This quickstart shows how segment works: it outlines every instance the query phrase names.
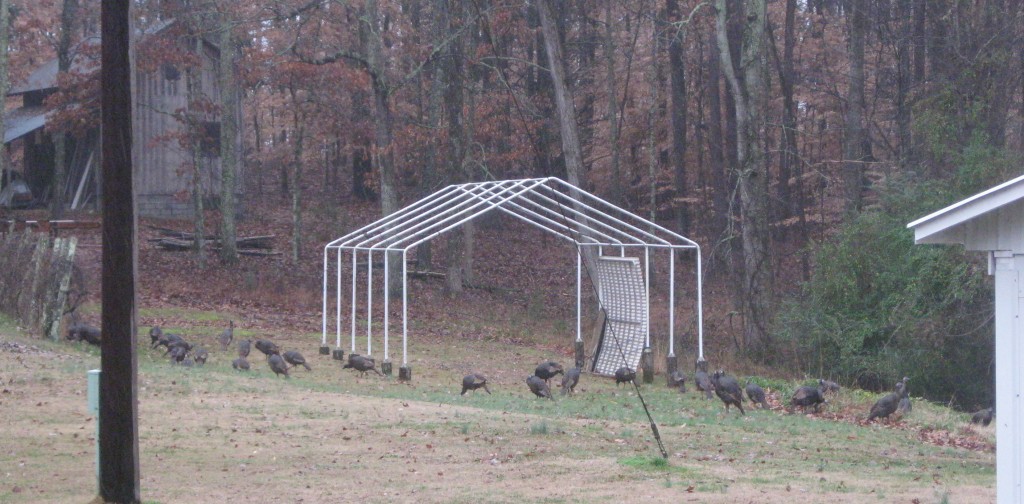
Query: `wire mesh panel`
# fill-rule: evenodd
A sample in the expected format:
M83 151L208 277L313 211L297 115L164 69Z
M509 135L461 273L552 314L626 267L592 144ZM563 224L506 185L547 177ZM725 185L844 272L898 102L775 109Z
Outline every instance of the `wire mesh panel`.
M597 271L600 301L606 313L606 319L604 330L598 343L592 368L593 373L605 375L614 375L615 371L623 366L628 366L635 371L638 367L647 334L649 319L648 314L647 293L639 258L601 256L597 261Z

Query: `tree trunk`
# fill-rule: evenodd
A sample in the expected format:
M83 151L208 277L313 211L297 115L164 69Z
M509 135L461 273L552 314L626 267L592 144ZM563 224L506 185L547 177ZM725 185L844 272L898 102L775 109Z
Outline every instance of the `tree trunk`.
M399 209L399 202L392 144L393 119L390 104L391 87L386 75L386 64L383 53L383 34L376 30L369 30L365 22L360 24L360 37L364 44L368 68L371 78L374 102L374 114L375 154L373 158L377 161L380 177L380 194L382 215L387 216ZM368 0L366 4L366 17L375 26L382 25L377 0ZM390 275L389 294L400 295L402 283L401 274ZM393 253L387 257L391 271L400 271L401 254Z
M713 190L713 202L714 214L712 236L727 240L731 219L730 203L732 188L732 176L725 164L725 139L722 126L721 81L720 65L714 33L709 35L708 52L706 63L707 73L706 87L707 99L707 118L709 161Z
M306 122L304 113L301 109L296 90L293 86L289 91L291 95L293 111L294 128L292 169L290 175L291 205L292 221L293 227L291 249L291 259L293 264L298 264L300 257L302 237L302 226L301 183L305 129Z
M660 99L660 84L661 80L659 58L661 37L657 34L660 27L659 17L656 13L652 18L651 23L652 32L650 69L647 74L650 92L650 105L648 110L647 141L648 147L649 219L652 223L657 221L657 180L659 169L659 155L657 141L657 130L659 125Z
M689 217L687 205L684 201L688 195L686 167L687 135L687 95L685 75L685 63L682 44L682 29L673 29L670 24L669 29L670 36L668 48L670 79L672 156L675 196L678 201L673 205L677 231L685 236L689 233ZM682 22L677 0L667 0L666 13L670 23Z
M563 154L565 160L566 172L569 184L579 187L584 187L585 177L583 170L583 159L579 136L575 106L571 92L566 82L565 63L563 56L562 45L552 12L551 0L538 0L537 5L540 18L549 69L553 83L561 135Z
M256 193L258 197L263 197L263 174L262 145L262 139L261 124L259 120L260 113L259 110L253 110L253 122L254 140L256 156L254 163L256 174Z
M10 33L10 0L0 0L0 96L7 96L10 86L8 56ZM9 181L9 177L7 161L6 148L0 151L0 186L5 186ZM0 107L0 124L5 124L6 114L6 107Z
M201 138L204 133L199 117L197 102L202 99L201 86L199 73L202 69L189 67L186 72L186 86L188 110L186 114L187 121L186 125L189 144L189 151L192 167L192 190L194 229L196 239L194 243L194 250L197 256L199 268L204 269L206 265L204 245L205 237L205 226L204 191L201 174L202 158L200 151ZM193 50L197 52L202 49L198 37L191 37L194 42Z
M863 146L866 139L863 123L865 102L864 91L865 40L867 29L867 2L863 0L849 0L847 17L849 26L849 68L847 106L845 121L842 174L845 196L844 204L848 213L859 212L861 208L865 158Z
M54 167L51 192L50 211L51 219L61 219L64 213L67 169L67 134L62 131L55 131L53 135L54 149ZM61 19L60 34L57 47L58 75L70 71L72 60L71 48L74 24L78 15L78 0L63 0Z
M926 6L929 0L913 0L913 73L913 82L915 85L923 82L925 77L926 65L926 49L927 45L926 32Z
M739 19L743 19L742 34L739 50L740 60L738 65L734 65L730 49L727 20L730 13L724 0L717 0L718 13L716 23L721 62L735 102L737 131L737 175L740 203L740 219L744 269L743 288L744 344L748 349L768 352L772 348L769 331L772 302L770 281L772 272L769 248L767 189L767 166L762 143L767 92L765 74L765 30L767 13L765 0L743 0Z
M611 201L618 204L623 203L623 190L624 184L621 171L620 162L621 151L619 144L620 130L618 97L615 58L615 31L614 27L615 21L612 10L614 0L606 0L605 7L605 32L604 53L606 68L606 81L608 100L607 120L609 121L609 147L611 151Z
M915 152L911 130L911 113L909 101L909 96L913 78L912 71L912 56L911 51L912 39L907 29L909 22L905 25L897 21L897 25L905 29L899 29L895 36L898 37L896 58L897 72L896 109L896 119L898 146L898 165L901 169L914 165ZM896 6L897 20L906 20L911 18L911 12L910 5L905 2L897 2Z
M779 79L783 99L779 162L778 199L781 203L773 214L777 215L779 221L783 221L799 211L790 184L794 169L798 170L799 158L797 154L796 123L796 107L794 97L794 86L793 55L795 43L795 20L796 0L786 0L783 56L778 56L772 26L768 24L768 33ZM789 226L780 226L780 232L788 234ZM796 176L795 183L799 185L800 177Z
M221 187L221 246L220 257L225 263L234 264L239 260L236 245L235 200L236 176L239 156L238 133L239 102L237 97L238 87L235 77L234 61L237 44L231 32L232 23L227 14L221 13L220 42L221 55L218 67L220 85L221 127L220 135Z

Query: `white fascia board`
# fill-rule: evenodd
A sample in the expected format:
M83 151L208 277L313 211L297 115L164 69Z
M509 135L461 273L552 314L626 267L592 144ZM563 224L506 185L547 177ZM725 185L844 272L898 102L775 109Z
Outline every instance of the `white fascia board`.
M1024 197L1024 175L1016 178L982 192L907 224L908 228L915 229L915 243L962 243L962 233L957 232L947 233L943 232L986 213L1016 201Z

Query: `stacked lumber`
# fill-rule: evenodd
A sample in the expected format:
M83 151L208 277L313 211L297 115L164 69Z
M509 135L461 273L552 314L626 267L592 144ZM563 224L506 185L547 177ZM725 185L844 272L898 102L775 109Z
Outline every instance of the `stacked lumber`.
M154 242L155 246L170 251L183 251L194 250L196 239L194 233L153 226L148 226L159 232L161 236L157 238L150 238L149 241ZM282 254L273 250L273 240L276 235L257 235L259 236L237 237L236 246L239 255L260 256L274 256ZM218 250L222 247L219 236L207 235L203 241L203 246Z

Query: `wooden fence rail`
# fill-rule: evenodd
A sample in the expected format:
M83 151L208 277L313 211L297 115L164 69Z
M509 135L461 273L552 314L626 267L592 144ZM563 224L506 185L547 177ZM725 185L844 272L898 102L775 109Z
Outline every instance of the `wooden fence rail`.
M61 322L67 308L68 296L71 289L77 239L73 237L67 238L54 238L44 233L35 233L28 230L22 232L11 232L0 236L0 311L15 320L23 327L54 340L59 339Z

